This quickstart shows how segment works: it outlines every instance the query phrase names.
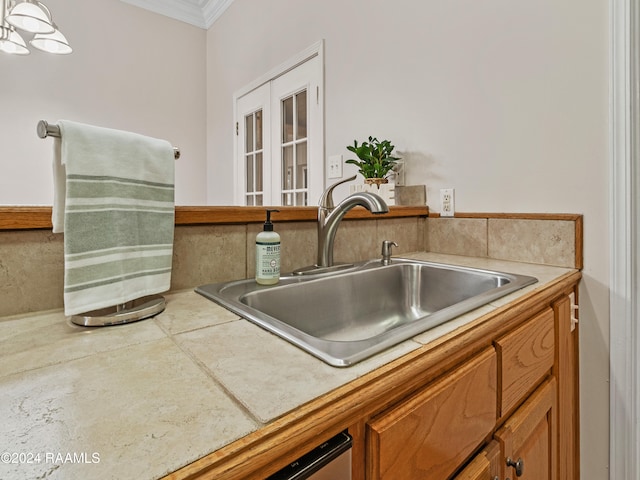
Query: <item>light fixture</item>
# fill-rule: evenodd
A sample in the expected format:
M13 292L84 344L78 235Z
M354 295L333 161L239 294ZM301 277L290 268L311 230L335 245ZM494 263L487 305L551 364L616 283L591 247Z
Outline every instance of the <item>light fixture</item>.
M66 38L57 28L54 23L55 29L53 33L45 34L36 33L29 43L34 47L45 52L55 54L68 54L72 52L72 50Z
M11 8L5 18L10 25L30 33L52 33L55 29L52 24L50 13L48 9L44 5L39 2L30 0L26 0L21 3L16 4L13 8Z
M68 54L73 51L66 38L58 29L53 21L49 9L42 3L36 0L24 0L17 2L10 0L0 0L0 51L7 53L25 55L30 53L23 38L15 29L18 29L34 35L29 42L35 49L54 54Z
M26 45L24 40L16 30L12 27L7 27L3 25L0 25L0 51L11 54L26 55L30 53Z

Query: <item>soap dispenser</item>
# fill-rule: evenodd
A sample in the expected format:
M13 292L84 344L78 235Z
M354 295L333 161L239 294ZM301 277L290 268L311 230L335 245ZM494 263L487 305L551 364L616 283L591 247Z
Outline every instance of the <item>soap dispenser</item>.
M266 212L266 220L263 226L263 231L256 236L256 283L263 285L273 285L278 283L280 275L280 235L273 231L273 224L270 217L272 212L277 212L280 210L268 209Z

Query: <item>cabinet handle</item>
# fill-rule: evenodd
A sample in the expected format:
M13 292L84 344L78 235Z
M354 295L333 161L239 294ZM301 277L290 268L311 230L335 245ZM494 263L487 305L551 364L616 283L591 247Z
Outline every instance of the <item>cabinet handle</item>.
M516 475L518 477L522 476L524 469L524 462L522 458L518 458L518 459L515 463L509 456L506 461L507 466L516 468L515 469Z

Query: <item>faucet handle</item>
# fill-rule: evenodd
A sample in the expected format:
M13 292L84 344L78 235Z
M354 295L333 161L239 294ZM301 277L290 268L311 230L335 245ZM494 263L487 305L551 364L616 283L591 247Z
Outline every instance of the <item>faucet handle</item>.
M391 262L392 246L398 247L398 245L395 241L385 240L382 243L382 249L381 253L382 257L382 264L387 265Z
M327 188L322 195L319 202L319 206L326 209L331 210L335 207L332 196L334 188L342 184L356 179L357 175L353 175L353 176L346 179L341 180Z

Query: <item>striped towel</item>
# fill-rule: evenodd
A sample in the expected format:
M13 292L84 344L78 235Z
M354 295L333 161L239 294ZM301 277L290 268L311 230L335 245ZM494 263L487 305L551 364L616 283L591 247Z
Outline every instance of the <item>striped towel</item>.
M54 157L54 202L52 218L55 233L64 231L64 302L66 315L74 315L127 302L148 295L164 292L170 288L174 227L174 156L171 144L165 141L126 132L59 120L61 139L57 141Z

